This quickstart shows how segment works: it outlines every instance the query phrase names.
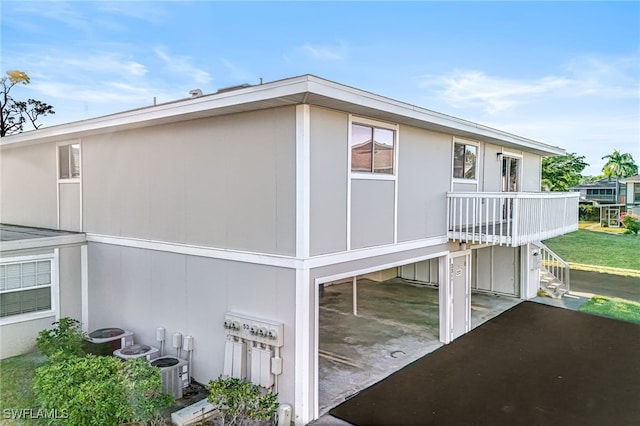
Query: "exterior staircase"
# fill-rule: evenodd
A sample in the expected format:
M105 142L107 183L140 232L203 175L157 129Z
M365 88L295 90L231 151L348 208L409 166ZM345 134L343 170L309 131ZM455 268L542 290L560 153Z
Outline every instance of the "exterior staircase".
M560 298L570 290L570 267L565 261L541 242L534 243L540 250L540 288L549 296L553 298Z

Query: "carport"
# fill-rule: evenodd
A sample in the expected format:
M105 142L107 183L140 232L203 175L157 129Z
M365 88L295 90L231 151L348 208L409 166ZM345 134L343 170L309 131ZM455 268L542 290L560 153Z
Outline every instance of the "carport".
M436 261L435 265L424 264L406 265L392 270L396 273L386 271L334 282L321 284L319 290L318 411L321 415L351 396L386 377L443 345L440 339L441 297L438 284L438 266ZM470 315L471 325L474 328L519 303L520 299L486 294L474 294L471 303Z

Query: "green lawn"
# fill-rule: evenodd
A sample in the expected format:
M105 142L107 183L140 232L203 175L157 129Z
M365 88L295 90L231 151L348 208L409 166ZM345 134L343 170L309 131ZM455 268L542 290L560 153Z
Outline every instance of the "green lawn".
M640 324L640 303L619 299L615 299L599 296L595 296L580 307L579 311L606 317Z
M580 264L636 270L640 272L640 236L632 234L611 234L580 229L580 230L544 241L544 243L567 262Z
M38 407L31 390L31 383L34 376L36 368L44 363L47 359L39 352L32 352L27 354L5 359L0 362L0 414L1 412L0 421L0 425L28 425L35 426L47 423L42 419L6 419L5 416L11 417L11 412L8 413L4 410L27 410L32 409L36 414Z

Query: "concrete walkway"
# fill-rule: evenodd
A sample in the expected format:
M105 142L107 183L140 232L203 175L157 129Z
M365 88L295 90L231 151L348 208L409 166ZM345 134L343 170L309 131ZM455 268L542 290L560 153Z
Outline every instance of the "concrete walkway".
M571 290L569 294L565 294L563 298L559 299L554 299L546 297L537 297L531 300L539 303L568 309L577 311L586 302L595 295L617 298L623 299L640 303L640 278L616 275L596 272L573 270L571 272Z

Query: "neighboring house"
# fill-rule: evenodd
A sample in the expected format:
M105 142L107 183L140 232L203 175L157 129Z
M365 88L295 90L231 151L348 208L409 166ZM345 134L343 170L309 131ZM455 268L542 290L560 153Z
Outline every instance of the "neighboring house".
M618 181L606 178L601 179L597 181L579 185L569 188L570 191L580 193L580 203L589 204L599 207L600 213L600 222L603 226L616 227L621 226L620 217L621 213L628 212L636 213L640 211L640 177L634 176L632 177L622 178Z
M603 178L598 181L577 185L568 189L571 191L580 193L580 202L595 204L624 204L626 197L626 186L622 179L618 182L614 179Z
M629 212L640 215L640 175L620 179L621 184L625 184L627 196L626 201L626 210Z
M260 343L261 350L275 349L283 371L275 379L280 402L293 404L295 424L304 424L318 415L318 294L320 285L363 274L398 275L420 280L421 264L431 271L440 293L440 340L446 343L469 331L471 289L527 299L535 296L539 286L536 242L577 229L578 194L540 192L541 157L564 154L563 149L307 75L8 136L1 141L1 223L22 226L35 237L2 242L1 272L23 265L21 291L30 291L28 268L39 270L43 258L42 278L54 303L39 305L32 314L6 310L5 303L13 290L2 277L2 357L17 354L16 339L30 339L53 318L66 315L80 318L86 330L117 326L134 332L137 341L155 346L157 327L194 336L192 377L203 384L222 373L230 362L226 330L236 327L227 311L266 320L263 324L282 324L281 346ZM28 227L67 231L47 238Z

